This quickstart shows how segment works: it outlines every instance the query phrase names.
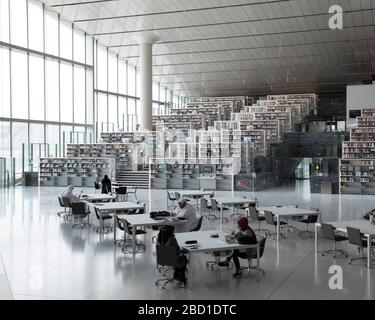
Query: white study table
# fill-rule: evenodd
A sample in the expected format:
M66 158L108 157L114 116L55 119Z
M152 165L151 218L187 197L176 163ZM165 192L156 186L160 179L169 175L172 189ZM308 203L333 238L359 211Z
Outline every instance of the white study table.
M80 199L84 201L90 202L97 201L105 201L116 200L116 195L102 194L83 194Z
M181 248L188 252L189 256L188 281L190 287L191 287L192 277L192 258L193 254L197 253L201 253L232 250L238 249L242 249L257 248L257 267L258 273L260 270L260 241L256 244L249 244L227 243L224 236L229 235L221 230L212 230L210 231L204 231L181 233L176 233L175 236L178 243ZM196 239L198 247L193 249L190 245L186 245L185 241L190 241ZM210 236L214 234L218 234L219 236L217 239Z
M367 239L367 266L370 270L371 266L371 248L372 240L375 239L375 225L373 225L367 220L362 219L362 220L341 221L329 222L326 223L333 225L336 230L340 232L347 233L347 227L350 227L359 229ZM318 238L318 228L321 227L321 223L315 223L315 251L317 254Z
M136 241L136 228L139 227L150 227L157 226L174 225L186 223L186 221L182 220L174 219L171 217L166 217L162 219L158 219L156 220L151 218L149 214L137 214L135 215L124 215L123 218L131 225L132 229L132 244L133 254L135 254L136 250L135 251Z
M318 221L321 221L321 213L313 210L300 208L296 208L295 206L274 206L272 207L261 207L257 208L258 212L262 215L264 215L264 211L269 211L273 213L276 217L277 221L277 242L279 242L280 238L280 218L285 217L285 218L289 217L293 217L314 215L318 215Z
M216 198L212 198L217 202L220 207L220 219L221 231L223 228L223 207L226 205L232 205L230 206L239 205L252 204L256 204L257 201L253 199L247 199L239 197L214 197Z
M100 218L100 230L102 230L102 222L103 224L102 215L103 213L113 215L117 215L116 211L121 211L132 210L143 209L144 207L143 205L134 203L132 202L111 202L107 203L102 203L94 204L94 207L98 209ZM116 227L114 224L114 237L116 241Z

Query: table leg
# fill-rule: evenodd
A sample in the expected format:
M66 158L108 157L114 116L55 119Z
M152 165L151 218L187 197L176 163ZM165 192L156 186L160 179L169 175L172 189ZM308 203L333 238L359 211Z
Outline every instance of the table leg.
M368 250L367 255L367 266L369 270L371 267L371 237L369 236L367 240L368 241L367 246L368 244L367 252Z
M315 253L319 252L318 251L318 227L316 223L315 225Z
M220 209L220 227L222 231L223 229L223 204L221 204Z
M102 212L100 212L100 234L104 233L103 226Z
M132 244L133 254L137 253L136 252L136 226L132 226L132 237L133 235Z
M114 242L116 245L116 241L117 231L116 223L114 220ZM112 218L117 219L117 217L116 213L114 213L114 217Z
M276 219L277 217L277 242L281 241L280 240L280 218L277 214Z
M193 275L192 270L192 257L193 255L189 253L189 257L188 274L188 288L191 289L192 287L192 273Z
M258 242L257 251L257 269L259 275L260 269L260 246Z

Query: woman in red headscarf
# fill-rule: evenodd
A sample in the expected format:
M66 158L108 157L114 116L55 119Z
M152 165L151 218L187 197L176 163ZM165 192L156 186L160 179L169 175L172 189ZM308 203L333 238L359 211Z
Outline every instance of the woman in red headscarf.
M237 222L239 230L233 237L240 243L245 244L257 244L257 238L255 233L249 225L247 217L241 217ZM236 272L233 275L233 277L237 277L242 276L240 265L239 258L246 259L253 254L251 249L244 250L234 250L231 256L227 257L226 261L219 263L219 266L228 266L232 258L236 268Z

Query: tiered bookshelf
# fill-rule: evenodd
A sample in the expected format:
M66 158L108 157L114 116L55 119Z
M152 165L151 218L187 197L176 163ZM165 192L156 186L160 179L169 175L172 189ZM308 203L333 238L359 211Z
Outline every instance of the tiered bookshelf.
M94 187L94 182L100 182L106 174L107 175L112 178L115 173L113 159L103 158L93 158L41 158L40 161L39 180L41 186L65 187L70 184L77 187Z
M367 141L375 141L375 127L362 127L358 128L351 128L350 135L350 140L354 142Z
M375 117L365 117L361 116L363 117L357 117L357 127L375 127Z
M375 171L374 167L375 163L375 160L361 159L352 160L340 159L340 189L342 194L368 194L375 195Z
M362 117L375 117L375 108L365 108L367 109L362 109Z
M249 121L241 121L241 130L265 130L266 132L266 140L271 143L276 143L280 142L280 124L279 120L251 120Z
M375 141L363 142L364 141L358 142L360 141L356 142L343 142L343 158L346 159L375 159Z

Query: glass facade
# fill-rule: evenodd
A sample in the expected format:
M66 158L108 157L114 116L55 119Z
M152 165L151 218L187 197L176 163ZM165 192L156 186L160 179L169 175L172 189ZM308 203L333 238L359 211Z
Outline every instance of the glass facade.
M43 3L36 0L0 0L0 157L16 157L16 172L19 177L23 169L28 170L33 167L37 167L40 156L64 156L64 143L73 142L88 143L97 141L102 131L131 131L136 130L139 117L137 110L140 91L139 70L126 61L110 51L84 32L75 28L73 24L64 20L56 13L48 10ZM155 83L153 87L153 113L158 114L166 114L175 97L170 90ZM23 154L25 164L21 163Z

